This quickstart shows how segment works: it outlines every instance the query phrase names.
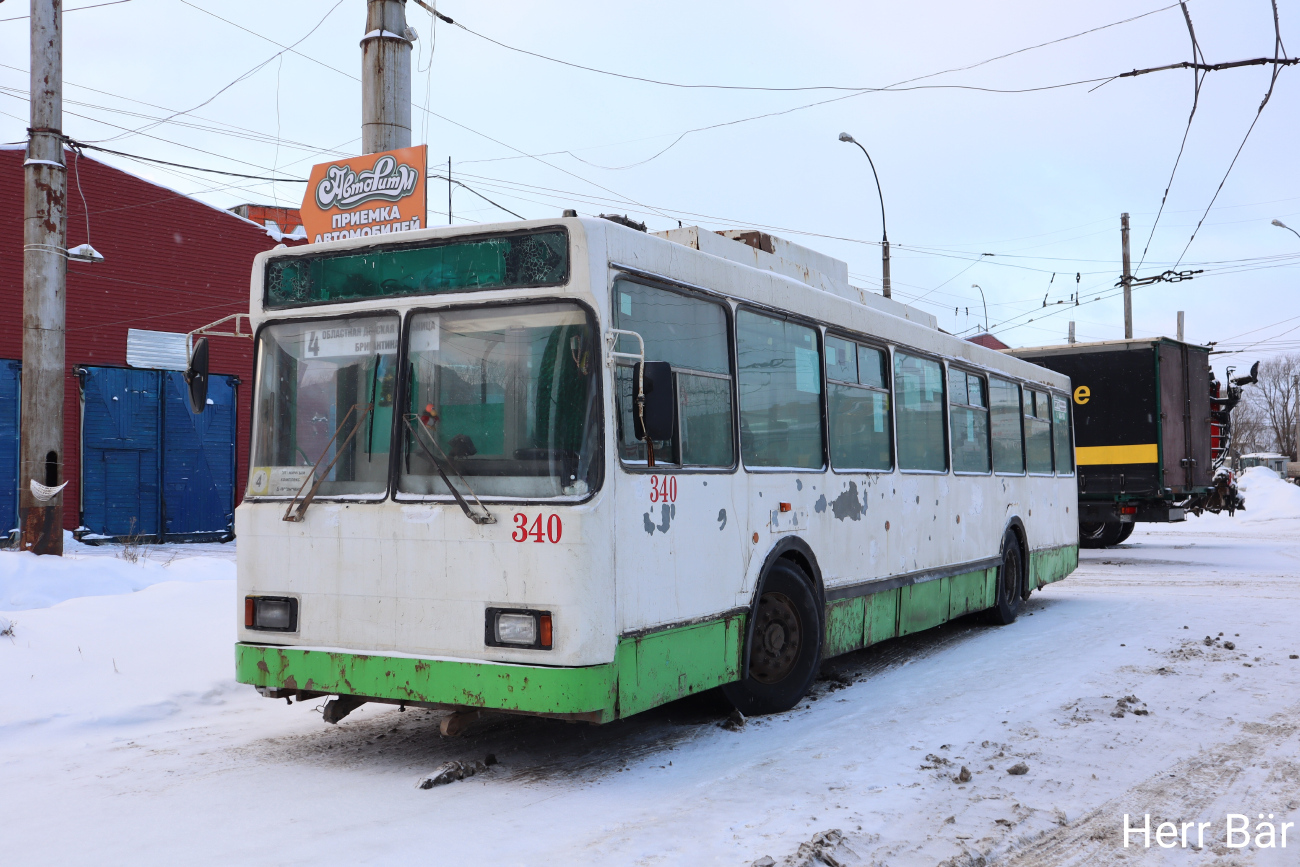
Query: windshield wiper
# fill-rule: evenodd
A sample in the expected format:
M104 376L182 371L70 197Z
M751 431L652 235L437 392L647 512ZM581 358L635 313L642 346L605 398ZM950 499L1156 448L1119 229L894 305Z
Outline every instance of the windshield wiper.
M477 525L497 523L495 517L490 513L446 455L438 444L426 421L415 413L403 414L403 421L411 433L413 438L433 463L438 473L467 517ZM483 514L474 511L448 477L444 469L444 464L448 466L465 487ZM419 430L423 430L429 442L441 457L441 461L433 453L420 437L416 427L412 425L412 419L419 423Z
M290 502L282 519L289 522L303 522L305 512L313 500L317 492L371 411L373 404L355 404L347 412L334 433L326 444L310 473ZM317 470L350 417L360 410L350 432L336 451L333 459L321 474L317 475ZM315 483L299 503L299 498L308 484L314 477Z

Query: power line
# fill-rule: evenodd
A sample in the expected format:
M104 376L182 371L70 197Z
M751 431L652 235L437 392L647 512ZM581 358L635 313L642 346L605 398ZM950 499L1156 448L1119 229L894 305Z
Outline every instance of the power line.
M105 6L118 5L122 3L131 2L131 0L110 0L110 2L106 2L83 6L64 9L64 13L104 7ZM11 21L30 19L30 15L22 15L9 18L0 19L0 23Z
M889 89L898 85L888 87L820 85L779 87L764 86L681 83L615 72L560 59L507 44L471 29L436 10L421 0L416 1L437 18L474 36L504 49L567 67L620 79L679 89L704 89L729 91L786 92L833 91L871 92ZM1068 36L1020 49L966 66L936 72L898 83L907 84L952 72L965 71L1022 53L1063 42L1113 27L1132 22L1173 8L1179 4L1175 3L1155 10Z
M138 134L209 104L224 92L253 75L271 62L307 39L321 26L345 0L338 0L306 34L294 43L261 63L253 67L221 88L209 98L187 110L177 112L169 117L128 133L110 138L102 141L111 141L132 134Z

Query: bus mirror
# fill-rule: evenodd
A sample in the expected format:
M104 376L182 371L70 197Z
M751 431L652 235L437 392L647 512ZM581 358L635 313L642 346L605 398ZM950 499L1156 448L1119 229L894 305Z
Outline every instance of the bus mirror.
M208 342L206 338L200 337L195 342L184 375L188 388L188 397L191 410L196 414L202 413L206 407L208 389L209 367L209 359Z
M672 440L675 428L675 405L671 367L668 362L644 362L633 365L634 433L637 440L646 440L647 431L650 439L660 441Z

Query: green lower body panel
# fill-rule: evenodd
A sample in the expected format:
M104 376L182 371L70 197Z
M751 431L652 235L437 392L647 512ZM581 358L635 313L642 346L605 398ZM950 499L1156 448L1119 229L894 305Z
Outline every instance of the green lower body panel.
M439 704L537 714L576 716L603 723L738 679L744 638L745 616L733 617L620 640L613 663L582 667L548 667L466 661L429 660L236 643L237 681L255 686L313 692L352 695L375 699Z
M261 687L356 696L377 699L575 717L606 722L736 680L740 676L747 618L743 614L619 640L614 662L586 667L551 667L467 661L428 660L237 643L236 652L237 681ZM831 657L903 635L923 631L960 616L992 607L996 600L997 569L989 568L832 603L825 608L824 657ZM1033 590L1065 577L1078 566L1077 545L1030 552L1030 585Z
M661 704L737 680L740 675L741 650L744 644L746 617L739 615L720 620L667 630L638 637L626 637L620 640L616 660L618 683L618 716L624 717Z
M1038 589L1050 583L1063 579L1078 567L1078 545L1070 545L1055 548L1031 551L1029 561L1029 580L1031 589Z

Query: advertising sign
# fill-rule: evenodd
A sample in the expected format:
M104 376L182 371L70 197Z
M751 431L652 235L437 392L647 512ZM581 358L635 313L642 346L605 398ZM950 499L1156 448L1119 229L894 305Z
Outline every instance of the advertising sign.
M301 209L301 215L306 235L313 243L419 229L425 226L427 145L411 147L318 164L312 169Z

